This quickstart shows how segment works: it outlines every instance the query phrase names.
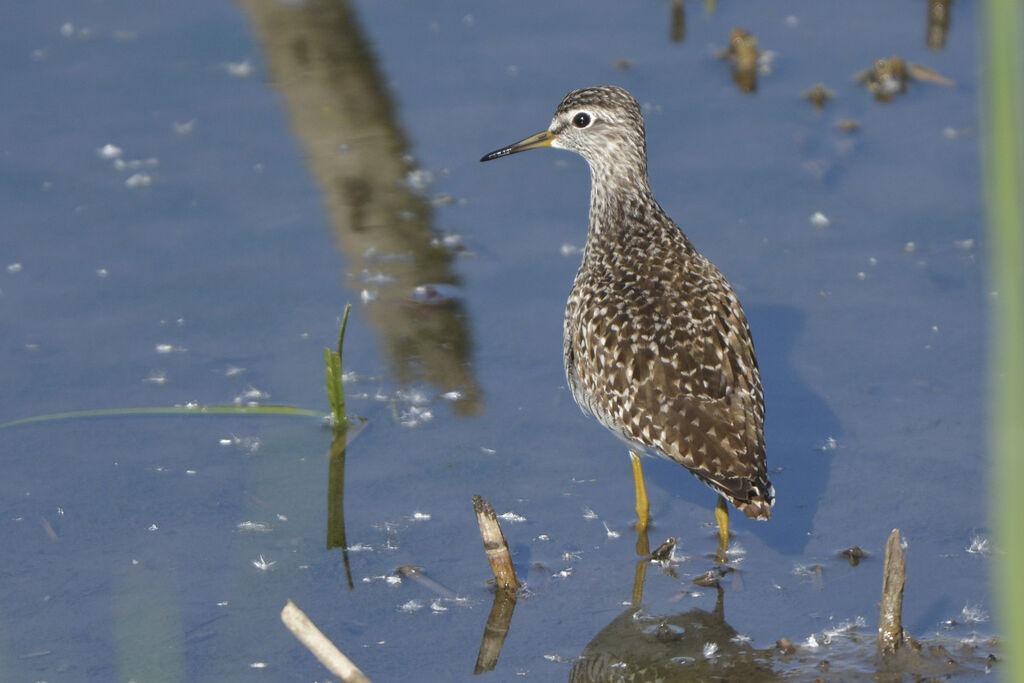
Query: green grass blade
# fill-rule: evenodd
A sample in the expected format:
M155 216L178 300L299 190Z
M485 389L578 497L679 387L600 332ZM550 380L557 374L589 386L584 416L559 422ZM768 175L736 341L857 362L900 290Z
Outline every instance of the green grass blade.
M995 604L999 606L1000 627L1007 641L1004 680L1024 681L1024 657L1019 656L1024 642L1024 579L1020 578L1024 560L1024 532L1019 513L1020 486L1024 479L1024 290L1024 210L1021 203L1024 180L1022 173L1021 103L1022 95L1022 4L1017 0L990 0L984 4L986 35L978 42L985 47L986 86L983 90L984 155L989 229L990 289L997 293L990 301L990 325L988 418L993 526L1001 553L997 558Z
M175 406L169 407L119 408L75 411L42 415L19 419L0 424L0 430L20 425L68 420L103 417L170 416L195 415L264 416L276 416L312 418L324 418L322 412L288 406Z

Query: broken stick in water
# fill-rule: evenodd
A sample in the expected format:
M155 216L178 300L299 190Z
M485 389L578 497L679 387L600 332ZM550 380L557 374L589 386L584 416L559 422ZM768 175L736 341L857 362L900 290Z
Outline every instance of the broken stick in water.
M883 655L895 653L903 644L904 638L901 620L902 602L906 578L905 567L905 560L901 543L899 529L893 529L888 540L886 547L882 597L879 607L878 638L878 648Z
M490 563L497 587L501 589L514 592L520 587L510 556L507 544L498 524L493 508L490 503L478 495L473 495L473 502L474 510L477 518L487 557Z
M336 647L315 625L302 610L289 599L286 605L282 610L281 618L285 625L302 644L306 646L327 669L344 683L370 683L370 681L357 666L342 653Z

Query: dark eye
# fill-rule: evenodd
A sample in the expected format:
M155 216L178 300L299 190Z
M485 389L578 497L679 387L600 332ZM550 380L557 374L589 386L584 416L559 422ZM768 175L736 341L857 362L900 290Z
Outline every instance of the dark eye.
M591 119L590 115L585 112L580 112L575 115L572 121L573 125L579 128L585 128L591 123Z

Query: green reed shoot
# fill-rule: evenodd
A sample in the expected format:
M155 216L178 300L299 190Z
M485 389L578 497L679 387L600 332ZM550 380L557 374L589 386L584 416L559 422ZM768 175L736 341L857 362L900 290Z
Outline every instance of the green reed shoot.
M342 317L336 353L324 347L327 391L334 431L344 431L348 425L348 421L342 379L342 356L344 336L351 305L347 303Z

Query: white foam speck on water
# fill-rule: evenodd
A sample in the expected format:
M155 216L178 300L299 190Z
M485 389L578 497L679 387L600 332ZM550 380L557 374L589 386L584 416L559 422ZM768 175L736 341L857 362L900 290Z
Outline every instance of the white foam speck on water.
M978 605L965 604L961 612L961 619L966 623L981 623L989 621L989 615Z
M525 516L509 511L497 516L497 518L510 523L518 523L525 522L527 518Z
M258 558L251 561L252 565L259 571L267 571L273 568L274 565L276 565L276 561L269 561L264 558L261 553Z
M975 535L971 540L969 546L965 549L968 553L982 556L986 556L990 555L992 551L990 538L982 535Z
M167 375L162 371L158 371L154 370L145 378L142 381L146 383L161 385L167 383Z
M833 436L829 436L820 444L815 449L824 452L830 452L835 450L838 448L838 444L837 440Z
M125 180L124 185L129 189L133 189L150 186L153 181L151 175L144 173L135 173Z
M401 414L399 421L402 426L408 428L415 428L433 419L433 413L429 408L413 405Z
M248 59L237 62L228 62L224 64L225 71L229 76L237 78L245 78L251 75L252 71L252 64Z
M421 601L415 600L409 600L409 601L399 606L399 611L405 613L411 614L416 612L422 609L423 605Z
M108 142L106 145L97 149L97 154L104 159L115 159L120 157L123 152L122 148Z
M187 352L186 348L165 343L160 343L155 346L156 352L161 354L180 353Z
M409 187L416 192L423 193L434 183L434 176L432 172L424 169L414 169L407 174L406 181Z
M270 394L254 387L250 385L247 389L240 394L234 397L233 401L234 405L239 406L245 405L251 407L258 406L260 402L270 398Z
M181 135L186 135L191 133L194 129L196 123L196 119L192 119L185 122L173 122L173 129L176 134Z

